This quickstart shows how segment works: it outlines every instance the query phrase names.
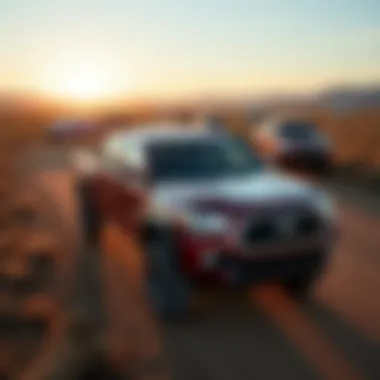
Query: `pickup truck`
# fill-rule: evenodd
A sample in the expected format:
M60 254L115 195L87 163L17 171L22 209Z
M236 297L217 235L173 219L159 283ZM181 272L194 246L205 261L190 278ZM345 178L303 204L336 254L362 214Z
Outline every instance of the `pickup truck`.
M161 313L182 313L189 309L192 292L210 285L221 289L245 286L264 281L280 281L295 295L304 295L309 287L326 266L335 240L337 221L334 203L330 196L316 186L290 177L266 166L249 144L224 134L215 133L207 128L186 128L173 124L152 124L126 131L114 132L107 136L97 154L76 156L75 165L79 173L85 229L88 241L97 242L102 222L107 219L119 224L126 232L134 234L143 245L148 264L149 292L153 306Z

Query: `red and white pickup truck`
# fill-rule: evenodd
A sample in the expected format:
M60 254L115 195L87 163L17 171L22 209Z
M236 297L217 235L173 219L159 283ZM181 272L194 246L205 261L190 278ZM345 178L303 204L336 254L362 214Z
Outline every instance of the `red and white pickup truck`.
M297 294L303 293L314 279L323 269L330 254L335 239L336 221L334 204L327 194L309 184L286 176L266 167L247 144L225 134L218 134L206 129L154 124L127 131L114 132L104 140L100 153L92 157L77 156L76 165L82 175L82 186L86 207L84 212L89 238L96 238L102 219L111 219L140 238L149 262L149 286L155 307L162 312L178 312L186 310L189 305L191 291L199 286L211 285L222 286L248 285L258 281L279 280Z

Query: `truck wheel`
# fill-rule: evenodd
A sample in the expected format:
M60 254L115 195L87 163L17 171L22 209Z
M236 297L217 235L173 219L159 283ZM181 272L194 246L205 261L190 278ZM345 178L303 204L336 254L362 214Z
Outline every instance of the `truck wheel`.
M160 315L165 317L182 316L189 311L191 294L189 284L185 277L181 272L177 261L178 255L172 238L168 232L161 232L155 234L148 239L144 244L147 256L148 266L148 292L153 307Z
M98 247L100 242L101 231L102 225L101 215L97 207L96 201L95 201L92 187L90 183L84 180L80 180L77 185L78 203L82 225L83 237L85 245L88 245Z
M291 278L287 280L285 284L287 288L294 297L299 298L303 298L307 297L311 288L317 277L315 273L309 273L307 274L299 275Z

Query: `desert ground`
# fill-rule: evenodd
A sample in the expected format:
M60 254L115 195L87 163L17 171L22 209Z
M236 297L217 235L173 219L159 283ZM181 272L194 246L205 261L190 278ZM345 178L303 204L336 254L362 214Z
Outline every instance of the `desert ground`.
M275 378L296 379L378 379L380 375L380 302L377 295L380 290L379 268L380 264L380 218L378 197L369 194L372 184L367 177L374 178L380 159L379 110L371 110L356 115L332 116L328 113L318 113L320 126L332 135L336 144L337 164L346 169L345 176L338 170L336 179L313 179L333 193L338 203L341 226L339 237L329 266L317 283L309 300L301 303L293 299L277 284L254 287L244 294L201 294L198 301L202 311L195 319L179 322L160 321L149 307L144 292L144 254L132 237L121 234L116 225L105 225L102 246L92 250L83 248L75 189L76 178L65 147L51 146L44 141L44 128L48 122L47 118L35 121L4 121L18 126L16 137L3 133L8 147L15 147L3 165L5 169L22 156L24 161L17 161L18 179L14 179L14 193L24 197L37 216L21 230L29 234L27 246L30 251L54 254L55 290L43 289L43 302L32 301L32 309L44 310L38 315L51 316L45 323L52 327L46 331L45 339L37 338L38 354L17 371L17 356L8 354L18 347L15 340L2 340L2 371L32 379L39 378L74 378L84 362L92 363L89 352L95 343L107 352L108 364L126 378L129 371L135 379L161 378L186 379L271 379ZM95 339L91 331L77 337L84 344L73 344L68 337L72 320L80 324L79 331L87 331L82 327L91 325L99 333ZM2 313L8 309L9 288L3 288ZM4 278L27 275L18 267L18 271L3 273ZM74 374L62 375L62 368L71 368ZM346 184L347 169L354 180ZM8 231L9 219L4 219L4 231ZM235 128L243 126L235 118Z

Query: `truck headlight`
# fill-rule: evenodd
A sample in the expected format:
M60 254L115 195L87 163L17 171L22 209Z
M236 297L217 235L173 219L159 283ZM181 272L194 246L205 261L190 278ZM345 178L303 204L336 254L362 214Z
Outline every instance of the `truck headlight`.
M228 232L229 225L228 221L223 215L217 214L203 214L185 213L184 220L188 229L193 233L198 234L220 234Z

